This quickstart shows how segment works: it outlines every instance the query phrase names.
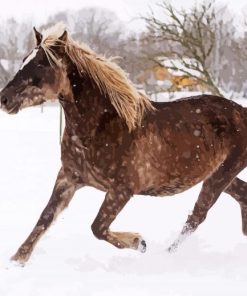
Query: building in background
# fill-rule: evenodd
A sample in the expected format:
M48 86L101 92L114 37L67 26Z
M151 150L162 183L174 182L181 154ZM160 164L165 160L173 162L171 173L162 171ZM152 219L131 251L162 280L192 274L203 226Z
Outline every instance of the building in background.
M159 64L145 70L140 73L135 79L137 81L139 88L143 88L148 94L151 94L163 92L188 91L199 91L201 92L206 91L206 87L196 78L200 78L197 71L189 70L190 72L188 73L188 71L184 64L178 59L163 59ZM187 58L186 63L191 63L194 61ZM190 77L189 78L189 73L193 75L195 77Z

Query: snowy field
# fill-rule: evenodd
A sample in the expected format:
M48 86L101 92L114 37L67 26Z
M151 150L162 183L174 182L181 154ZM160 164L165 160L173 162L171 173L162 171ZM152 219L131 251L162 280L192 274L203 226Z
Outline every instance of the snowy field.
M17 115L11 116L0 112L0 236L0 296L117 296L125 295L142 296L246 295L247 281L247 239L241 234L241 222L239 205L224 193L209 213L207 219L191 237L173 254L166 253L166 249L180 231L197 198L200 189L199 185L177 196L164 198L134 197L119 215L112 228L119 231L133 231L141 233L147 242L147 252L143 254L129 250L119 250L107 243L94 238L90 228L104 197L104 193L88 187L77 192L69 207L58 219L38 244L29 262L23 267L8 261L32 229L50 196L60 164L59 127L59 111L57 107L47 107L42 114L40 108L27 109ZM241 177L247 181L247 172L242 172Z

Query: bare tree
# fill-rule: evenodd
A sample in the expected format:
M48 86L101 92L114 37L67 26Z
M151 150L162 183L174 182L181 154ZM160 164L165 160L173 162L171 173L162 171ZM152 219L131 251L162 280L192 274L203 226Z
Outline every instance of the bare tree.
M244 25L244 31L242 36L240 37L239 38L238 42L235 46L236 52L237 52L236 56L238 57L238 61L241 66L242 71L241 71L239 79L242 87L242 93L244 97L247 97L247 81L246 77L247 69L247 20ZM245 14L245 20L246 18L247 14L246 16Z
M27 37L31 29L31 24L28 22L24 22L18 23L15 19L11 18L6 20L1 23L0 30L0 83L2 87L16 71L20 64L23 57L24 51L26 54L26 47ZM6 62L3 65L2 61Z
M116 54L116 49L122 37L122 28L123 26L120 21L114 13L108 10L100 8L92 7L90 8L84 8L77 11L65 12L61 12L49 18L49 23L55 23L59 21L64 22L72 33L73 38L81 42L87 43L89 46L99 53L104 54L111 56Z
M149 31L150 37L157 41L167 41L169 48L166 52L162 52L157 56L153 57L154 61L163 65L161 57L173 56L180 61L180 63L183 67L179 68L174 64L170 65L170 69L175 70L179 70L189 77L193 77L206 86L213 93L217 95L221 95L221 91L216 83L210 68L210 64L216 43L217 19L217 12L213 1L207 2L193 7L189 13L183 9L177 10L170 4L164 1L158 5L163 11L164 15L164 19L161 19L155 16L153 12L148 16L144 17Z

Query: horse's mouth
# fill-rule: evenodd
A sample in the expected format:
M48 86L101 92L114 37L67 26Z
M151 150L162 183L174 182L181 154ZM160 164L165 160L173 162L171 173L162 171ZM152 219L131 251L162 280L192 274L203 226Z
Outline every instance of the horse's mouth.
M18 107L20 107L19 104L16 104L11 107L7 109L8 108L4 108L7 113L10 114L17 114L20 108Z

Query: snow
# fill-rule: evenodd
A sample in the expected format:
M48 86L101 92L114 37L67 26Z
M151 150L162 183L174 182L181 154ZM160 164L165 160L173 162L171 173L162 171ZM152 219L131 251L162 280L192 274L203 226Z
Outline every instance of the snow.
M22 268L9 260L34 226L51 193L60 164L59 127L59 107L45 107L43 114L38 107L24 110L16 115L7 115L0 111L0 135L1 139L0 152L0 232L1 236L0 251L0 296L82 296L106 296L125 295L146 296L245 295L247 286L247 239L242 235L240 211L238 204L224 193L210 211L206 220L193 235L183 243L176 253L169 254L166 250L177 237L196 200L200 189L200 185L173 197L161 198L135 196L121 212L112 226L113 230L139 232L146 240L148 251L144 254L130 250L120 250L103 241L97 240L93 235L90 227L104 198L104 193L92 188L86 187L77 192L69 207L58 219L37 245L29 262ZM241 177L246 180L247 172L241 173ZM247 104L243 99L241 103Z
M165 67L174 67L177 69L169 69L169 72L173 74L174 75L182 76L185 75L185 71L189 72L190 74L195 76L197 77L201 76L198 74L200 74L197 70L189 69L184 65L181 59L163 59L163 61L162 61ZM187 64L193 67L193 66L197 66L197 62L195 59L185 58L182 60Z
M9 66L9 61L6 59L0 59L0 63L1 63L5 70L8 70Z

